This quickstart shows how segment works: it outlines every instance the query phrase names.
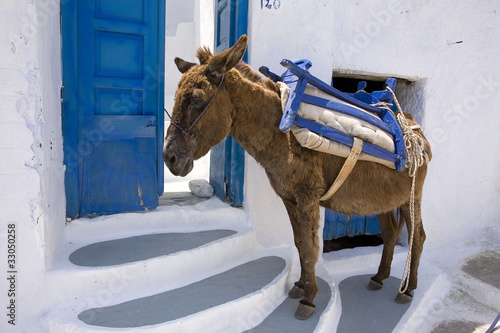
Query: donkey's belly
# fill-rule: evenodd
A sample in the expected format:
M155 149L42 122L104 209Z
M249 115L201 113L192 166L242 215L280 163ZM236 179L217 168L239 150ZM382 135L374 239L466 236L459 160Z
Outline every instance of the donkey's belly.
M411 180L406 175L406 173L397 173L397 171L391 170L389 175L379 175L379 177L362 177L359 173L353 172L331 199L321 204L322 206L347 215L366 215L377 214L390 211L408 201L410 193Z

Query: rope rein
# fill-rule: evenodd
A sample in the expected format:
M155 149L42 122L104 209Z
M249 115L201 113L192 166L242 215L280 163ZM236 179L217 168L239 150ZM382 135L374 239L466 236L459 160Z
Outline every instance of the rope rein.
M408 288L411 263L411 258L414 235L414 203L415 199L414 195L415 189L415 176L418 169L420 167L425 163L425 157L424 152L425 146L424 139L412 130L420 128L420 125L412 126L409 125L398 100L391 87L386 88L392 93L397 110L396 118L403 132L403 139L405 144L407 155L405 167L408 169L408 173L412 180L410 199L410 217L411 227L409 241L409 248L404 270L399 289L399 293L405 293ZM382 102L374 105L392 111L387 103Z

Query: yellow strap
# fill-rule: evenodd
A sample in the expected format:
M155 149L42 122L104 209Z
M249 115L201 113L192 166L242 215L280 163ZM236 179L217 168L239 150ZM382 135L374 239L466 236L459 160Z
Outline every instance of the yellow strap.
M338 175L330 188L327 193L320 198L320 201L325 201L332 197L341 186L347 178L351 172L355 165L362 150L363 144L362 140L356 137L354 137L353 147L352 145L351 151Z

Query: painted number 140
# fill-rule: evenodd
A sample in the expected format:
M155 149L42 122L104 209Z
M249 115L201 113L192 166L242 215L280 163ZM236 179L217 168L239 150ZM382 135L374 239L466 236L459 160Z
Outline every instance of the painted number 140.
M276 9L276 10L280 8L281 2L281 0L273 0L275 1L269 0L261 0L261 9L267 8L268 9L272 9L272 8Z

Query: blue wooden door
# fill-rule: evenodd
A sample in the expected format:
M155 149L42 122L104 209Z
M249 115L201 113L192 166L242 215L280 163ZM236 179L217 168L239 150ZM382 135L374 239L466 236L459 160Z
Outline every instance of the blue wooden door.
M243 200L244 158L244 149L229 135L225 140L218 145L212 148L210 161L210 182L214 188L216 195L222 200L227 201L234 206L243 206ZM218 53L232 46L238 39L241 35L246 34L247 26L248 0L216 0L215 21L215 51ZM245 54L243 61L247 61L247 54Z
M88 215L154 209L158 204L158 197L163 191L163 167L161 156L163 137L164 20L164 2L160 0L69 0L61 3L62 23L63 73L63 123L65 178L67 205L67 216L72 217Z
M362 235L375 235L380 234L380 227L378 219L376 215L364 216L359 216L353 215L349 216L326 209L325 212L325 223L323 231L323 240L329 240L347 236L352 237Z

